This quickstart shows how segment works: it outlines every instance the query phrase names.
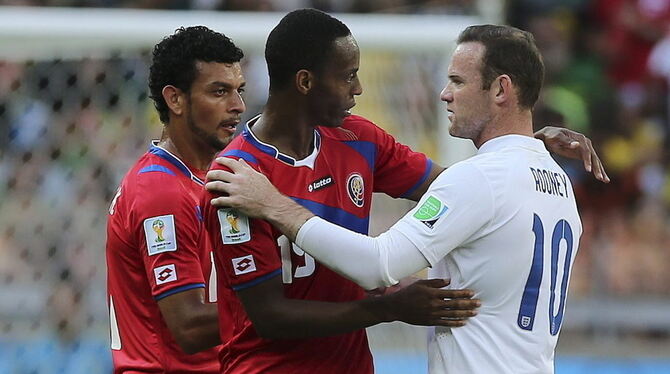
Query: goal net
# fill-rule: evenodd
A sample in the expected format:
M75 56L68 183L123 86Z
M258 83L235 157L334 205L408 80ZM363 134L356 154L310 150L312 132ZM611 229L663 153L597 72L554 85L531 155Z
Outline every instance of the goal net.
M110 372L109 338L104 249L107 207L122 176L162 129L146 88L152 46L180 26L205 25L230 37L245 51L244 70L248 82L246 119L259 112L266 99L268 82L263 53L266 36L284 14L267 13L41 8L1 7L0 12L0 178L0 252L0 372L54 372L83 373ZM470 155L470 145L448 138L444 106L438 95L446 81L447 62L457 34L468 25L480 22L475 17L453 16L341 15L361 46L361 79L364 91L353 111L372 120L402 141L445 165ZM370 337L380 373L415 372L425 366L425 331L397 323L370 328ZM385 229L411 206L406 202L375 198L372 233Z

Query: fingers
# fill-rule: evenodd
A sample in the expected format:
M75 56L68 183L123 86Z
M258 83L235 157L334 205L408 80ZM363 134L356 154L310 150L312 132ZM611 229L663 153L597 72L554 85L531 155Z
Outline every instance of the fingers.
M437 291L436 296L443 299L468 299L474 296L474 291L467 289L457 290L449 289L445 290L441 289L441 290Z
M231 202L230 197L224 196L219 196L221 197L217 197L210 200L211 205L217 208L224 208L233 207Z
M580 135L580 141L579 139L580 146L579 151L584 164L584 167L587 172L592 172L592 156L595 152L591 144L591 141L583 135Z
M206 176L206 179L212 181L217 181L230 182L234 174L228 171L222 170L209 170Z
M221 194L227 194L230 192L229 189L230 185L226 182L221 181L217 180L208 181L205 185L206 190L210 192Z
M432 314L433 317L438 318L456 320L465 320L475 316L479 313L475 310L450 310L440 310Z
M450 283L450 279L428 279L426 280L420 280L414 283L415 284L420 285L424 285L431 288L442 288L448 286Z
M230 169L234 172L235 172L237 167L238 167L239 163L237 160L227 157L216 157L215 162Z

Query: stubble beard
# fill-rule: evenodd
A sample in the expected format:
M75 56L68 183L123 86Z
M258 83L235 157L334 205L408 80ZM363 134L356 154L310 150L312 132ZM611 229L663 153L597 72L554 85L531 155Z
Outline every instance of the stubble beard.
M195 136L199 140L204 143L211 148L214 153L223 150L227 146L231 139L227 138L224 142L215 135L217 134L208 133L197 125L193 119L190 105L189 103L189 108L187 120L187 125L189 129Z

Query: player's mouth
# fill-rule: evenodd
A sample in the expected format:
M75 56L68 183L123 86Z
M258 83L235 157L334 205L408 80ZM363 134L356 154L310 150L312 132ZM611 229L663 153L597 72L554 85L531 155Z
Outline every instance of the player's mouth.
M447 110L448 113L447 116L450 121L453 121L454 115L455 115L453 111L448 109Z
M343 111L344 115L344 117L347 117L351 115L352 113L351 109L355 106L355 104L351 106Z
M237 126L240 122L240 118L234 118L236 119L232 119L224 121L220 123L219 127L231 133L232 135L235 131Z

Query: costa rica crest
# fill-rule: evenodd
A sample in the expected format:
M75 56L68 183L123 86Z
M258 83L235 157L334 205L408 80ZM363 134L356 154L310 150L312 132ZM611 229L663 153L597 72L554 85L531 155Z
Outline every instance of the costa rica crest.
M347 192L350 199L358 208L363 207L365 194L364 180L359 173L353 173L348 176L346 185L347 187Z

